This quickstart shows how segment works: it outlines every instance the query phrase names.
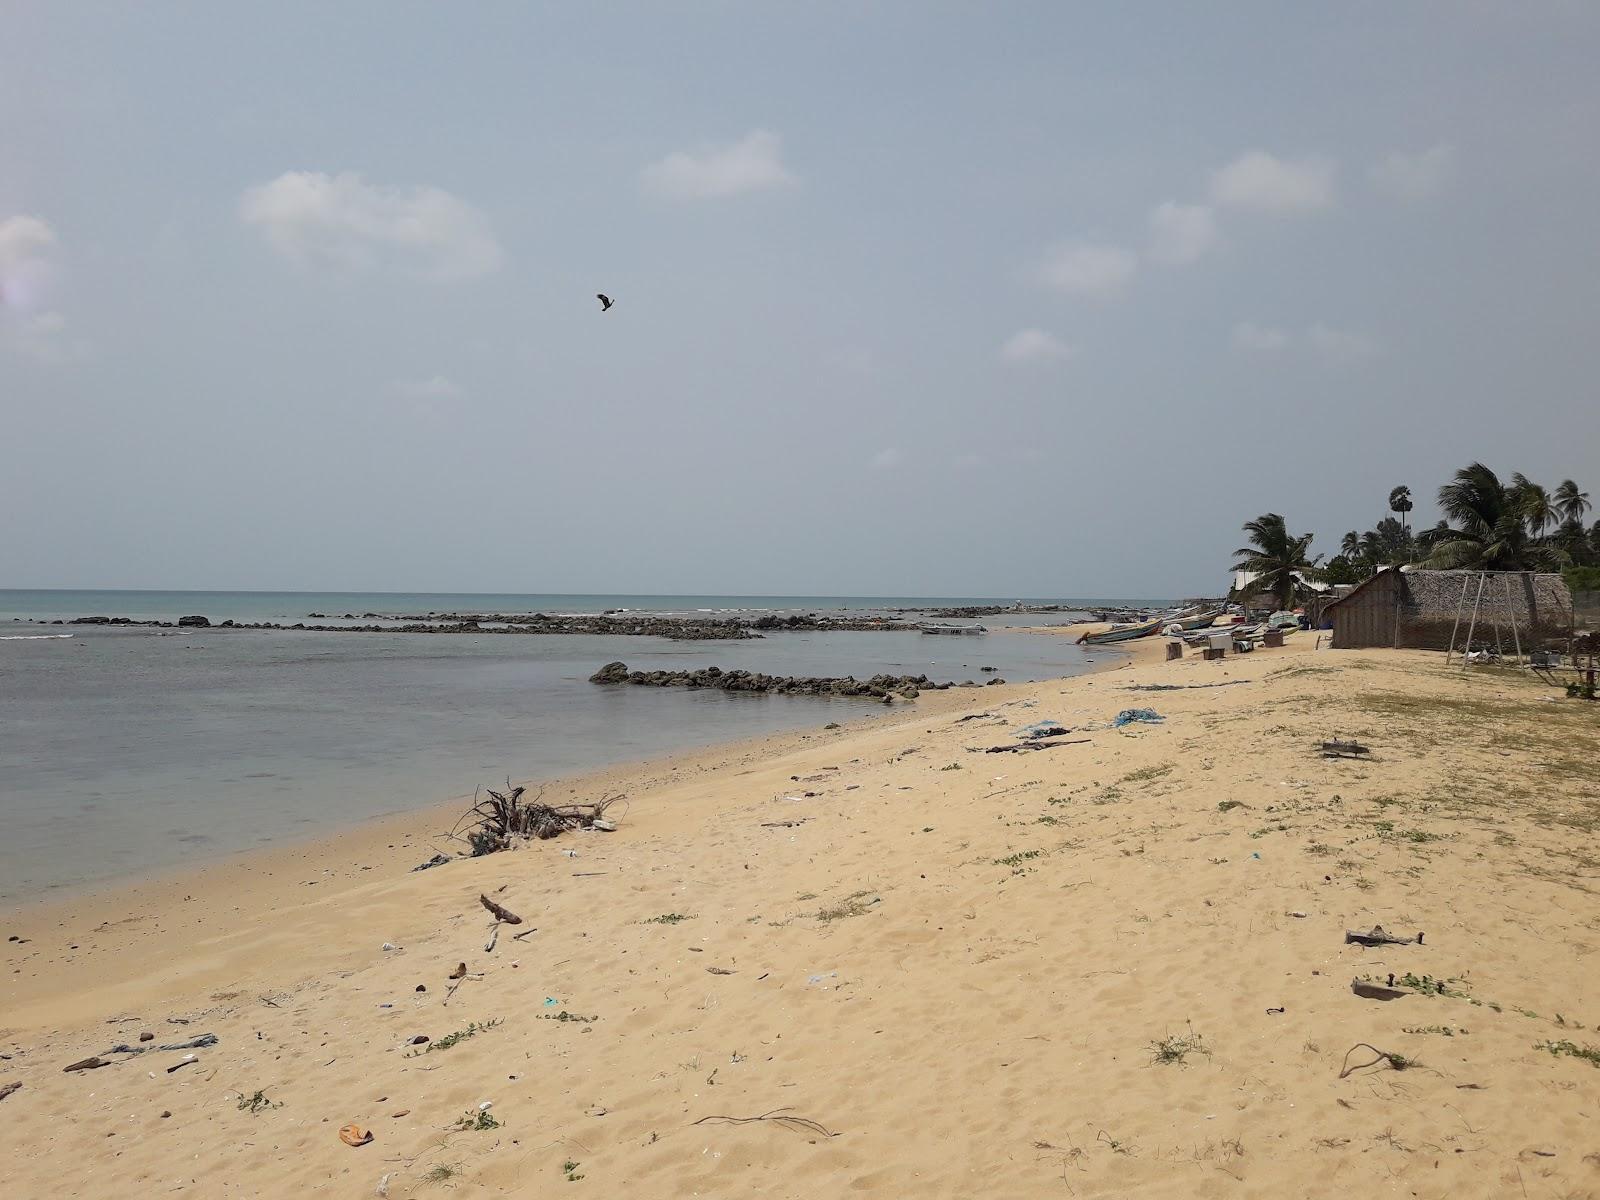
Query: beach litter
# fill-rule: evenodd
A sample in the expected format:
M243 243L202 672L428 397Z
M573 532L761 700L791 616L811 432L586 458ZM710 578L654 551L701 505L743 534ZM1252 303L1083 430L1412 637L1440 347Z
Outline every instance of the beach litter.
M166 1073L171 1074L186 1066L191 1065L198 1061L198 1056L190 1053L177 1063L167 1068Z
M67 1073L97 1069L111 1064L109 1060L96 1055L75 1062L64 1067L62 1071Z
M1320 752L1323 758L1354 758L1369 757L1371 753L1371 748L1355 740L1343 741L1335 738L1320 742Z
M398 948L395 944L388 942L384 942L380 948L382 952L391 952L397 950Z
M1054 720L1043 720L1029 725L1016 732L1013 736L1020 738L1032 740L1061 736L1071 731Z
M436 852L430 859L412 868L413 873L444 865L454 860L451 856Z
M1120 728L1133 723L1160 723L1166 719L1151 708L1134 708L1120 711L1113 720L1113 727Z
M1424 934L1420 930L1414 938L1394 935L1385 931L1381 925L1374 925L1369 931L1346 930L1344 941L1348 944L1354 943L1366 946L1423 944Z
M448 978L452 980L458 980L464 978L467 974L467 968L465 962L460 962L456 968L449 974Z
M839 976L837 970L827 972L813 974L807 978L807 985L819 985L830 979L835 979Z
M353 1123L342 1126L338 1132L339 1139L347 1145L353 1147L359 1147L372 1142L374 1136L371 1131Z

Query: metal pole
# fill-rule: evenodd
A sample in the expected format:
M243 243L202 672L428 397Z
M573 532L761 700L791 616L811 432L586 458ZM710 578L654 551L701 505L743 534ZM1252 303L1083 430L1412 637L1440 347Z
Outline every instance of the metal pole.
M1450 662L1454 649L1458 630L1467 591L1470 585L1470 577L1464 575L1461 595L1458 599L1458 606L1449 647L1447 654L1447 666Z
M1520 666L1522 660L1522 654L1517 626L1517 620L1508 577L1502 576L1508 611L1508 616L1510 621L1517 660ZM1520 577L1525 580L1527 576Z
M1464 672L1468 665L1473 635L1479 610L1486 577L1485 573L1479 572L1478 590L1475 595L1473 608L1461 666Z

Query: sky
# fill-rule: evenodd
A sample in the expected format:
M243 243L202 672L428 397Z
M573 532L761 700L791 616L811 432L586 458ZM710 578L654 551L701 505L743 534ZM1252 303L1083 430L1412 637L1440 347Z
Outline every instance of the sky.
M1600 6L1585 3L747 4L70 3L0 2L0 587L1159 597L1221 592L1246 519L1279 511L1322 552L1383 517L1392 485L1413 487L1416 524L1432 524L1436 487L1473 459L1554 484L1571 476L1600 496L1600 71Z

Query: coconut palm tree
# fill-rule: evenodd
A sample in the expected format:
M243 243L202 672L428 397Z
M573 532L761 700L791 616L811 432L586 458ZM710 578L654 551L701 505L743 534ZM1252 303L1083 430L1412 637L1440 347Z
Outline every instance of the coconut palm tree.
M1361 536L1357 531L1351 530L1344 535L1341 542L1340 553L1347 558L1353 560L1357 559L1361 556L1362 546Z
M1580 526L1586 513L1592 509L1588 493L1580 491L1574 480L1568 479L1561 482L1556 489L1552 497L1554 508L1563 522L1578 522Z
M1520 509L1531 533L1537 538L1558 522L1556 507L1549 492L1541 485L1530 480L1520 472L1515 472L1507 494L1513 507Z
M1557 555L1549 548L1539 546L1530 534L1530 514L1537 512L1536 501L1530 500L1529 483L1522 475L1515 476L1512 487L1508 489L1488 466L1476 462L1456 472L1453 481L1439 488L1439 506L1447 520L1428 532L1425 540L1432 550L1427 563L1433 567L1518 571L1553 565Z
M1237 561L1232 569L1252 574L1251 588L1273 594L1280 608L1290 608L1301 585L1300 577L1315 577L1321 556L1309 560L1307 553L1314 534L1293 535L1288 532L1284 517L1275 513L1268 513L1244 524L1243 529L1249 536L1250 544L1236 550Z

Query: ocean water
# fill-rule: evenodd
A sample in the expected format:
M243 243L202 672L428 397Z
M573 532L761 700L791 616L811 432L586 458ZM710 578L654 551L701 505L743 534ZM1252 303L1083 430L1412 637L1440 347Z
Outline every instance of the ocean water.
M1064 639L1001 631L979 638L933 638L914 633L774 633L760 640L706 643L635 637L361 634L152 629L39 624L80 615L294 621L310 613L468 611L596 612L617 607L668 612L898 608L938 602L905 598L529 596L288 593L0 592L0 901L14 901L330 830L382 814L413 810L511 779L548 778L718 742L883 712L871 701L602 687L586 682L597 667L616 658L643 669L718 666L805 675L927 674L936 679L984 679L983 664L1011 681L1072 675L1106 652L1086 652ZM1029 616L1016 623L1061 623L1063 616Z

